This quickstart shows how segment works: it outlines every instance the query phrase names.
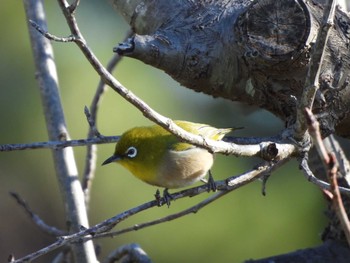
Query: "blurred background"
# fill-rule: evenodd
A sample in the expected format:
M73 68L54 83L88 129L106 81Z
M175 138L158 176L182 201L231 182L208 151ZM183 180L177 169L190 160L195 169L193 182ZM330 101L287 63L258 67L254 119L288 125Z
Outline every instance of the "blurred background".
M102 258L121 245L133 242L138 243L147 252L154 262L239 262L245 259L265 257L321 244L320 235L326 223L325 202L321 193L316 187L307 181L299 170L296 162L292 161L271 176L267 184L267 196L261 195L261 183L257 181L235 191L196 213L177 220L113 238L102 239L95 242L100 245ZM0 152L0 262L4 262L11 252L18 258L50 244L54 239L39 230L10 196L8 192L13 191L21 195L35 212L48 224L65 229L65 217L50 151L46 150L27 150L12 152ZM0 24L2 36L0 43L0 144L44 141L48 139L40 98L22 1L1 1ZM132 59L124 58L114 74L120 82L160 113L171 118L207 123L219 127L244 126L244 130L237 131L236 136L268 136L276 134L283 128L283 123L267 112L221 99L214 99L182 87L163 72ZM98 165L113 153L114 144L98 145L98 162L95 179L93 183L89 214L90 224L94 224L152 199L156 189L136 179L121 167L116 165L102 167ZM60 84L62 102L71 139L86 138L88 127L83 110L85 105L90 106L99 78L76 46L71 43L53 43ZM113 54L112 47L122 41L128 29L127 25L113 9L108 1L85 0L77 10L77 20L89 45L101 61L106 64ZM151 124L142 114L110 89L103 99L98 116L98 128L103 135L119 135L129 127ZM119 225L117 229L152 220L179 211L197 203L209 195L202 195L198 197L174 201L170 207L155 208L131 218ZM239 174L253 167L259 160L218 155L212 171L216 180ZM56 1L45 1L49 31L58 36L66 36L70 33ZM86 147L74 148L79 173L83 172ZM47 262L57 255L56 251L34 262Z

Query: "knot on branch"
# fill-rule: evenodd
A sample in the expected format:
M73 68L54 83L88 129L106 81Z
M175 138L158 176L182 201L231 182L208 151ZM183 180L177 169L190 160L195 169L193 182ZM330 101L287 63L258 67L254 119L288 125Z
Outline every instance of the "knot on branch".
M262 158L267 161L269 161L273 160L277 156L279 152L277 147L275 143L270 143L271 142L267 143L262 143L260 144L261 150L261 158Z
M245 12L241 14L236 23L234 28L237 39L237 44L242 50L242 54L246 54L245 58L249 64L249 60L253 60L250 64L255 65L259 65L259 69L263 65L270 69L271 66L276 66L276 70L286 69L303 64L307 64L308 55L304 48L307 44L310 35L311 21L309 12L303 0L293 1L295 0L277 1L272 0L262 1L258 0L253 2L249 8ZM304 63L295 63L295 59L305 60Z

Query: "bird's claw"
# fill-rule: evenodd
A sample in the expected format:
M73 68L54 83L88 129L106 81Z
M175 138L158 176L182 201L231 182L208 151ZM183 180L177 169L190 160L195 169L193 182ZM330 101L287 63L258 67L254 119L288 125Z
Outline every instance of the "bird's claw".
M159 207L165 204L169 207L170 207L171 201L173 198L171 194L169 193L167 187L163 192L163 196L160 195L160 192L158 188L155 195L155 196L157 204Z
M217 191L217 187L214 179L213 178L211 171L209 169L209 175L207 184L208 190L207 190L208 192L212 191L215 192Z

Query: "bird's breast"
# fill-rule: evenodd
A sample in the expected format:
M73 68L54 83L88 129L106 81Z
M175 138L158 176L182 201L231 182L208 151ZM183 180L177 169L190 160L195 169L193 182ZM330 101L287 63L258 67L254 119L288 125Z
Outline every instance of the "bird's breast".
M159 168L156 174L156 185L167 188L178 188L187 186L203 178L207 174L208 170L212 167L213 163L213 155L206 150L195 147L184 151L176 151L170 150L166 152Z

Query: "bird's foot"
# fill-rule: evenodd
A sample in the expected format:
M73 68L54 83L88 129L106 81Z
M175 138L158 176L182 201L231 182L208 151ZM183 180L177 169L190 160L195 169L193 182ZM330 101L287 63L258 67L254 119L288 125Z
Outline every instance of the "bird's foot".
M217 190L217 189L215 181L213 178L211 171L209 169L209 173L208 171L209 175L207 184L208 190L209 193L211 191L216 192Z
M171 201L174 198L169 193L167 188L165 188L163 192L163 196L160 195L160 192L158 188L155 195L155 196L157 203L157 204L159 207L165 204L167 204L168 207L170 207Z

